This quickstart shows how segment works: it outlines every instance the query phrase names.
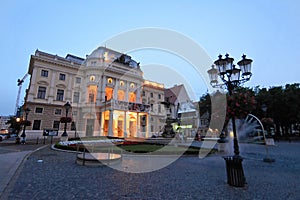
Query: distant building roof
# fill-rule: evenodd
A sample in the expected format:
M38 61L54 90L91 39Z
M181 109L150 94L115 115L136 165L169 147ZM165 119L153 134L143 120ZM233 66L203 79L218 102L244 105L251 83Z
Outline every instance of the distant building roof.
M82 64L84 61L84 59L70 54L67 54L66 59L71 61L76 62L80 64Z
M128 66L132 68L139 68L139 63L138 63L134 60L129 55L122 53L116 51L105 47L104 47L101 46L96 49L89 55L88 54L87 58L92 59L94 58L99 59L99 58L104 60L104 61L112 63L113 62L117 62Z
M183 84L180 85L176 85L170 88L166 89L165 90L165 96L166 102L168 98L168 101L173 104L177 102L177 103L186 102L190 101L189 97L187 93Z

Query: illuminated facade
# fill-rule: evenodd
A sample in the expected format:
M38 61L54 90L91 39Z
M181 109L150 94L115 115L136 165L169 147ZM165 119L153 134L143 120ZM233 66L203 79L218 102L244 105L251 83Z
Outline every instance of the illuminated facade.
M72 104L72 123L68 124L68 129L71 134L77 133L81 136L103 136L126 137L149 137L160 130L163 125L163 118L165 118L165 110L160 104L164 98L164 86L161 84L143 80L143 74L138 63L129 56L104 47L99 47L84 59L69 55L64 58L37 50L31 57L28 74L32 75L26 97L26 106L33 110L29 113L28 118L33 124L27 128L31 134L38 134L44 129L58 129L62 131L63 127L59 122L61 117L65 116L64 104L68 101Z

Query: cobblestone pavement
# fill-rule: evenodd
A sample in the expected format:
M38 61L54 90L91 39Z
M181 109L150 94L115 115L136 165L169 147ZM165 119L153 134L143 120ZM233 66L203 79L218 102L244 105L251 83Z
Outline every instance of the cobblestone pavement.
M88 167L75 164L76 154L54 151L47 147L33 153L21 166L13 179L2 196L2 199L300 199L300 156L299 152L300 142L295 143L279 142L273 147L269 147L270 157L275 158L277 162L271 163L266 163L261 160L266 156L265 146L261 145L240 144L241 153L245 158L243 162L244 170L248 185L242 188L237 188L229 186L226 182L225 162L222 157L222 154L215 154L202 159L195 156L184 156L165 168L152 172L139 174L137 173L127 173L115 170L107 166L95 167ZM131 166L130 160L123 160L121 164L125 167Z

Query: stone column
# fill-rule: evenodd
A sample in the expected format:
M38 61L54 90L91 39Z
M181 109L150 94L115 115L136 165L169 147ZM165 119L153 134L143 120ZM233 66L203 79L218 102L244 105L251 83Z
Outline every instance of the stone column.
M124 138L127 138L127 113L128 112L124 111Z
M32 102L34 98L38 97L37 96L38 88L36 88L36 78L37 68L34 68L31 78L30 85L31 83L30 89L28 94L28 98L27 101L31 101Z
M126 86L125 97L125 101L128 102L129 100L129 82L126 82L125 88Z
M140 131L140 123L139 114L137 111L137 122L136 135L138 138Z
M101 81L99 81L97 86L97 90L96 105L99 106L100 106L102 102L101 95L102 91L101 90L102 88Z
M71 101L72 99L72 90L74 82L73 81L73 76L72 74L68 74L69 77L67 86L66 91L66 95L65 100L67 101Z
M48 99L49 103L53 103L54 98L55 94L54 87L55 89L56 77L56 73L58 72L54 71L52 72L52 76L50 84Z
M108 136L114 136L113 129L113 111L111 108L109 115L109 125L108 132Z
M105 96L106 82L106 76L104 75L102 76L101 87L101 102L104 102L105 100Z
M140 94L141 90L141 88L138 84L137 86L136 97L136 101L137 103L141 103L141 96L140 98L141 92Z
M116 79L113 92L113 98L114 100L118 100L118 89L119 81L120 80Z

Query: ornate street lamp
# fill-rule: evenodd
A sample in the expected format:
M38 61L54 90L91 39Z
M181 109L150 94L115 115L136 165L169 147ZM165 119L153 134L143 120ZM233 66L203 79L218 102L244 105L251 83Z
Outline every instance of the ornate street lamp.
M63 136L68 136L67 132L66 132L68 120L68 114L70 107L71 109L71 105L68 101L64 106L66 110L66 116L65 120L64 131L62 135Z
M233 63L234 59L230 57L226 53L224 60L220 54L219 59L214 62L216 68L212 65L212 69L208 70L211 85L214 87L220 87L224 85L226 86L230 96L231 96L235 88L241 84L249 80L252 77L251 68L252 59L247 59L245 55L242 56L242 60L238 62L239 68L236 67ZM224 157L226 161L228 184L235 186L242 187L245 183L245 179L243 171L242 162L243 158L238 154L240 153L239 148L236 130L235 116L231 117L232 122L232 126L234 137L233 139L234 143L234 156ZM218 85L218 76L220 77L223 83Z
M26 134L25 133L27 122L28 115L31 110L28 108L27 108L23 111L25 111L25 120L23 128L23 131L21 135L22 139L21 143L25 143L26 139Z

